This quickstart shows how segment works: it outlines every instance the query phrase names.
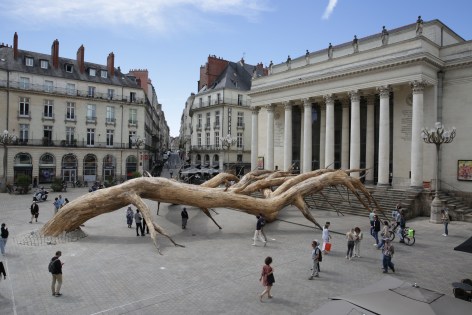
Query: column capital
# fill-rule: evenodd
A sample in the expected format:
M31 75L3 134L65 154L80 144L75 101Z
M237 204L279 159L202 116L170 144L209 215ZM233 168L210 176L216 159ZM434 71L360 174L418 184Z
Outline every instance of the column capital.
M311 106L312 104L309 98L304 98L303 100L302 98L303 106L306 107Z
M257 114L259 113L260 109L260 107L256 107L258 106L254 107L251 107L252 114L258 115Z
M334 102L334 95L332 94L327 94L323 96L324 99L326 104L330 103L331 104L335 103Z
M348 92L348 94L351 100L351 102L358 102L360 99L360 94L358 90L352 90Z
M344 97L339 100L341 103L343 109L345 108L349 108L350 106L350 99L345 97Z
M365 97L367 101L367 106L371 106L375 105L375 95L373 94L368 94L370 95L366 95Z
M275 110L275 105L273 104L268 104L270 105L266 105L264 106L268 113L269 112L274 112Z
M380 98L388 98L390 94L390 86L388 85L383 85L385 86L380 86L375 89L379 92Z
M292 110L292 102L290 101L286 101L284 102L283 103L284 109L287 110Z
M326 109L326 104L322 103L321 103L318 105L321 111L325 111Z
M410 83L410 87L412 88L413 94L419 94L423 93L424 87L428 84L424 81L419 81L415 80L411 82Z

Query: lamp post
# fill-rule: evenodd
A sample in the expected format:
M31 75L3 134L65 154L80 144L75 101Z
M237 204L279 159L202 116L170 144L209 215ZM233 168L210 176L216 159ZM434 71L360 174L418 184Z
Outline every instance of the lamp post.
M6 192L7 171L7 167L8 145L15 141L16 141L16 136L12 134L9 133L8 130L4 130L2 134L0 136L0 144L2 144L4 153L3 158L3 179L0 186L2 192Z
M228 170L229 168L229 150L231 147L231 146L235 144L236 140L237 139L232 138L231 134L227 134L226 136L220 139L223 151L227 153L228 155L228 165L226 169ZM223 164L224 166L224 162L223 160Z
M139 153L140 147L144 145L146 139L138 136L134 136L133 135L132 140L135 145L137 149L137 170L139 173ZM144 171L144 157L143 159L143 173Z
M432 202L431 206L430 223L442 223L440 212L442 205L438 192L439 188L439 156L441 144L446 143L451 143L456 135L456 128L454 127L450 130L445 129L441 122L436 122L435 127L428 131L426 128L423 128L421 135L425 143L434 144L436 145L436 150L435 191L435 196Z

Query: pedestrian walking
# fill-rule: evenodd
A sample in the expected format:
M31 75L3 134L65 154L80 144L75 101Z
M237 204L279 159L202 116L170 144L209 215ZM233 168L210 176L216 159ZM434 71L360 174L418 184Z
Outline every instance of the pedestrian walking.
M272 259L269 255L265 260L265 264L262 269L261 275L259 281L262 281L263 286L265 287L264 291L260 294L260 300L262 303L262 299L265 294L267 294L267 295L270 300L273 296L271 294L271 289L275 280L275 278L273 274L273 268L269 265L272 263Z
M35 218L37 223L39 221L37 221L39 214L39 207L36 201L33 201L30 207L31 215L31 219L29 223L31 224Z
M139 210L140 209L136 209L136 212L134 216L135 221L136 225L136 230L137 236L139 236L139 232L141 232L141 236L145 236L144 233L144 229L142 224L142 220L143 220L142 216Z
M385 220L382 228L381 235L382 241L378 244L373 245L378 249L380 249L384 246L386 239L390 239L389 234L389 228L390 230L389 221L387 220Z
M266 221L263 215L263 214L260 213L259 216L260 216L259 220L262 222L260 222L261 228L261 233L265 241L267 242L267 238L265 233L264 230L265 224L266 226Z
M188 214L185 207L184 207L181 212L182 224L182 229L186 229L187 222L189 217L188 218Z
M373 208L369 215L370 227L370 235L374 236L373 235L374 221L374 217L376 214L376 210L374 209Z
M329 242L331 238L331 236L329 232L330 222L326 222L323 229L322 234L323 245L322 246L322 250L324 254L327 254L330 249L327 249L327 246L326 246Z
M65 204L65 199L61 196L63 195L59 195L58 199L59 203L59 208L62 208Z
M381 229L380 224L380 222L377 215L374 215L374 222L372 235L377 243L373 244L377 246L379 243L378 234Z
M403 210L400 210L399 213L398 217L400 217L397 220L398 224L400 227L398 230L398 234L400 238L400 243L404 243L404 236L406 224L406 220L405 215Z
M3 278L6 279L6 273L5 268L2 261L0 261L0 278L1 280L1 275L3 275Z
M58 197L56 197L54 203L53 201L54 209L54 214L58 214L57 213L61 206L61 204Z
M256 240L257 240L261 241L265 247L267 243L266 241L262 236L261 230L262 228L262 224L261 217L262 216L258 215L255 217L257 218L256 227L255 234L254 232L253 242L252 246L256 246Z
M346 233L347 243L347 250L346 259L347 259L351 260L353 255L354 246L355 240L355 232L354 228L350 228L352 229Z
M444 225L444 233L441 235L445 236L448 236L448 229L449 219L448 208L446 207L441 210L441 219Z
M62 268L63 264L59 258L60 258L62 254L61 251L57 251L55 255L51 260L49 264L49 271L51 272L52 276L52 283L51 285L52 295L58 297L62 295L60 291L62 284L63 277L62 276Z
M2 255L5 255L5 248L9 234L8 228L7 228L5 223L3 223L1 224L0 235L0 250Z
M360 253L360 245L363 238L363 234L360 228L359 227L355 227L354 231L355 231L354 250L354 257L356 257L361 258Z
M315 240L312 241L312 251L311 255L312 263L312 273L310 277L308 279L313 281L314 277L319 277L320 268L319 263L322 259L321 249L317 246L319 246L319 241L315 239Z
M131 207L129 206L126 213L126 216L128 228L131 228L132 226L133 219L134 215L134 213Z
M394 252L394 247L391 243L390 239L385 239L385 244L382 251L383 257L383 273L388 273L388 268L389 268L395 273L394 263L393 265L392 259Z

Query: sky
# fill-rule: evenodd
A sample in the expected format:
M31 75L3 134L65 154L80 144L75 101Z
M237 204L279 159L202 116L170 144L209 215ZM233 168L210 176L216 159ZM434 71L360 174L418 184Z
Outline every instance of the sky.
M231 61L238 61L243 57L246 63L254 65L261 62L266 66L272 61L276 64L285 62L289 54L292 59L304 55L307 49L311 52L324 49L331 43L335 46L352 40L355 34L359 38L379 33L385 24L387 30L414 23L420 14L424 21L438 19L466 40L472 40L472 23L470 17L472 10L472 0L445 1L437 0L220 0L84 0L78 1L62 0L1 0L0 5L0 41L12 46L14 33L18 32L20 49L49 54L52 43L57 38L60 43L60 56L75 59L77 50L83 44L85 48L85 62L105 64L109 52L115 52L115 67L119 66L124 73L132 69L147 69L163 109L172 136L178 136L181 116L188 96L196 92L200 66L205 64L210 54Z

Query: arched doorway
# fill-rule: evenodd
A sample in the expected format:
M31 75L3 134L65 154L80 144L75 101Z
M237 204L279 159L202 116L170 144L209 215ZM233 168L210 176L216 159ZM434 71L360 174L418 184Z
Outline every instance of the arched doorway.
M30 177L31 180L32 178L32 172L33 168L32 159L31 155L27 153L19 153L15 156L14 161L14 182L16 182L18 176L23 174Z
M69 182L75 183L77 179L77 172L78 162L77 157L73 154L68 154L63 156L62 161L62 177L64 181Z
M84 182L93 182L97 181L97 157L93 154L88 154L84 157L83 164L83 170Z
M116 159L111 155L106 155L103 160L103 180L106 181L111 182L115 179Z
M55 177L56 167L55 158L52 154L48 153L45 153L40 157L39 162L39 182L40 184L47 183L52 183Z
M133 173L137 171L138 161L138 160L135 155L131 155L127 157L126 162L126 169L127 179L129 179L133 178Z

